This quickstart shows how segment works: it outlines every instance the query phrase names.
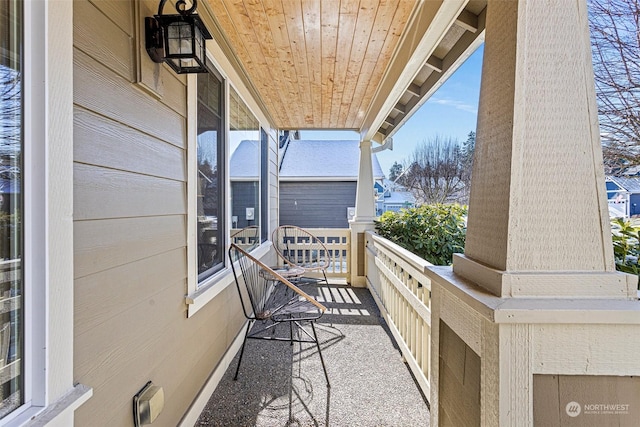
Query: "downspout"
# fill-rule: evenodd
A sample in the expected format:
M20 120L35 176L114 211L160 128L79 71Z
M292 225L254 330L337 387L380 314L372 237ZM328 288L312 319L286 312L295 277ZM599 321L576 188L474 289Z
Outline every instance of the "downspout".
M377 153L385 150L388 149L392 151L393 149L393 138L389 137L388 137L384 139L383 144L382 144L371 149L372 154L373 153Z

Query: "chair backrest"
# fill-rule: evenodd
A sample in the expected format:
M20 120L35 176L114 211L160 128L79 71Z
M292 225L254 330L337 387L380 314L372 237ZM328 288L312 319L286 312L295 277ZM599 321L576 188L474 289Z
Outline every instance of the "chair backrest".
M311 303L322 312L326 310L324 306L276 272L252 256L237 245L232 243L229 249L229 255L236 284L240 297L245 317L260 320L270 318L274 308L269 306L269 298L275 283L280 283L289 288L299 297Z
M260 245L259 231L259 227L254 225L255 226L248 226L237 230L233 230L231 234L231 242L237 245L243 249L247 252L249 252L255 248Z
M324 270L329 266L330 258L330 254L323 242L306 230L296 226L290 225L282 225L275 229L272 235L272 241L277 254L287 263L303 268L308 271L319 270Z

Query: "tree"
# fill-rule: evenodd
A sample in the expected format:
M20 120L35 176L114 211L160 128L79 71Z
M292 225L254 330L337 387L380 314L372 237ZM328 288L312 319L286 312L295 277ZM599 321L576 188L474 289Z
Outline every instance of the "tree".
M0 156L15 155L19 148L21 141L21 86L20 73L7 67L0 65Z
M436 203L455 202L464 197L464 190L466 186L466 176L467 172L464 153L458 141L451 138L443 139L437 135L429 141L425 140L417 146L411 156L405 162L405 172L403 183L415 197L418 203L424 203L429 204Z
M402 165L396 161L395 161L393 165L391 167L389 171L389 180L392 181L396 181L403 171L404 170Z
M470 171L473 163L473 156L475 148L476 132L470 131L467 137L467 140L463 143L462 148L462 153L464 157L464 162Z
M600 128L603 138L603 151L606 169L609 174L631 166L640 165L640 2L636 0L589 0L589 19L591 32L592 52Z
M464 168L463 175L463 181L465 185L464 192L464 197L459 201L462 203L468 203L469 194L471 182L473 159L475 149L476 133L472 131L468 135L467 140L463 143L462 148L463 164Z

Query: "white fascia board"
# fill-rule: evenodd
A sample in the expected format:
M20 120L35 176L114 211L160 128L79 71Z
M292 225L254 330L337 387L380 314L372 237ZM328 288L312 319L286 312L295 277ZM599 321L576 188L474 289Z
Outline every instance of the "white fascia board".
M281 175L278 181L301 182L311 182L324 181L331 182L329 181L339 182L352 181L357 182L359 178L355 177L284 177ZM383 178L381 177L374 177L374 180L380 180Z
M362 140L373 140L380 126L406 90L444 36L466 5L467 1L463 0L451 0L442 2L437 6L432 2L423 2L416 9L390 67L387 71L370 107L360 132Z
M337 177L333 176L329 177L283 177L281 174L280 181L301 182L310 182L325 181L330 182L332 181L337 182L352 181L357 182L357 177Z

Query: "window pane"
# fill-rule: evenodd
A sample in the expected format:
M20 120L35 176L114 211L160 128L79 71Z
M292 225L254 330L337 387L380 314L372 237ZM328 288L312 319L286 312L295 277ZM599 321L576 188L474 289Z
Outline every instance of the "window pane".
M206 74L198 74L197 153L198 168L197 189L197 216L198 262L198 276L199 282L222 268L224 257L223 235L225 229L224 222L224 137L222 112L223 88L222 80L211 72Z
M251 226L260 227L261 213L260 199L261 161L261 145L258 120L251 112L235 90L231 87L229 105L230 123L230 147L231 151L230 168L232 215L231 236L238 233L240 229ZM255 230L256 239L260 236L259 230Z
M192 55L193 46L191 40L191 24L184 22L176 22L169 25L167 29L168 53L171 55L183 54Z
M22 93L23 92L21 47L22 43L22 16L21 1L2 1L0 5L0 418L4 417L24 403L23 392L23 324L22 295L23 291L22 264L22 209L21 205L23 132L22 115L23 108Z
M261 213L261 223L264 225L261 229L261 241L263 242L269 240L268 231L268 196L269 198L268 189L268 168L269 156L268 158L269 150L269 138L266 132L262 129L260 130L261 146L261 204L262 208Z

